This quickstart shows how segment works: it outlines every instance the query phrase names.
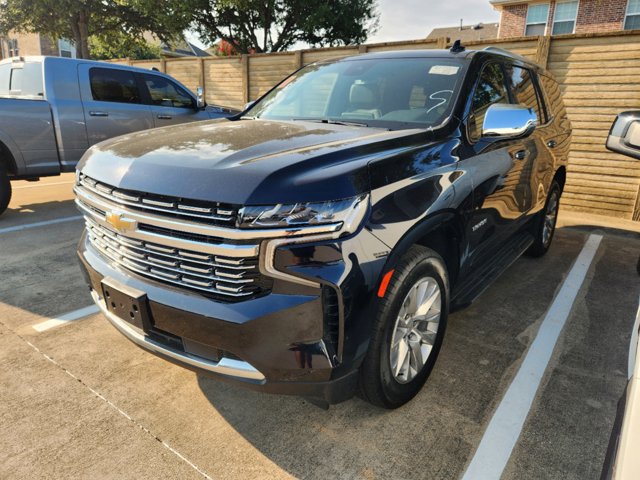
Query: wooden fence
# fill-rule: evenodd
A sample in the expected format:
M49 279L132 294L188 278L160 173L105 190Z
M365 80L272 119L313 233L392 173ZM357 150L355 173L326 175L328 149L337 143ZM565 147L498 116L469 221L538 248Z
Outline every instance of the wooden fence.
M627 31L602 34L584 34L547 37L533 37L466 43L467 49L480 49L490 46L496 46L533 59L550 70L560 82L569 117L573 127L573 137L567 183L562 201L565 208L640 221L640 162L608 151L604 146L609 129L617 113L624 110L640 109L640 31ZM256 99L278 81L301 66L315 61L352 55L360 53L404 49L424 49L445 48L449 46L449 38L434 40L423 40L320 49L312 49L282 53L245 55L233 57L186 58L146 61L115 60L114 62L149 68L155 67L173 76L193 90L198 86L204 87L206 102L240 108L248 101Z

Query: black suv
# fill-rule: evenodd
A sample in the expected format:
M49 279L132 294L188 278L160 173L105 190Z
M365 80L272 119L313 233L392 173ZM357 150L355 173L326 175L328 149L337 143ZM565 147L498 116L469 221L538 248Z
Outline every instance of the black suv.
M291 75L237 117L135 133L104 142L87 151L77 171L76 202L87 221L78 251L94 300L115 328L143 348L180 365L261 391L301 395L323 405L344 401L357 391L372 404L395 409L417 394L433 367L441 345L450 308L468 304L520 254L543 255L551 243L565 177L571 131L558 86L550 74L524 58L500 50L468 51L457 47L451 51L411 51L376 53L309 65Z

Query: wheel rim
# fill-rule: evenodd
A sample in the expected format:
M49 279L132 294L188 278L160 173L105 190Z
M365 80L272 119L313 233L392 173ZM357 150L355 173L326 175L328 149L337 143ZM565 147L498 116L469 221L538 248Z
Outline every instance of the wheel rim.
M558 197L557 192L553 192L549 200L545 213L542 235L543 244L546 246L548 245L550 241L554 231L557 218L558 208Z
M392 373L396 381L403 384L411 381L423 368L432 352L436 339L440 322L442 304L440 286L433 277L425 277L416 282L405 297L395 322L390 349L390 364Z

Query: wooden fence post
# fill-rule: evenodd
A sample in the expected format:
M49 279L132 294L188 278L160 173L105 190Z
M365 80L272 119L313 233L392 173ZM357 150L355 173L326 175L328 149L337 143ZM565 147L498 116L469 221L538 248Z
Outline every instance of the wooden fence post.
M302 50L298 50L294 52L294 59L295 69L300 69L303 65L303 54Z
M439 37L437 40L436 45L436 49L446 49L449 41L449 38L447 37Z
M166 73L166 59L164 58L162 58L160 64L160 69L162 73Z
M361 44L358 48L359 54L362 54L367 53L368 49L367 45Z
M242 54L241 57L242 81L243 91L243 101L246 105L250 100L249 68L249 56L246 54Z
M551 36L539 36L538 38L536 54L536 62L545 69L547 67L549 54L551 43Z
M203 98L207 99L206 98L206 82L205 69L204 62L205 58L204 57L200 57L199 62L199 81L201 88L202 86Z

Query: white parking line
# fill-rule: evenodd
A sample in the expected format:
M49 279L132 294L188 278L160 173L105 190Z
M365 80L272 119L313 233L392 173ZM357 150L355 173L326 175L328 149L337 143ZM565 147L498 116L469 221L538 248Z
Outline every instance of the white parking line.
M0 229L0 234L8 233L13 232L34 228L51 225L72 221L79 220L83 218L82 214L81 215L73 216L60 218L51 220L38 222L27 224L3 228Z
M573 305L602 239L601 235L591 234L585 244L547 313L534 340L531 344L518 372L506 392L487 427L479 445L464 475L462 480L498 480L501 476L519 436L559 336L570 314Z
M65 182L56 182L46 183L31 185L25 185L13 186L12 189L15 190L19 189L38 188L51 186L62 185L70 185L75 183L75 181L67 181Z
M50 319L35 325L33 325L33 329L39 332L42 332L83 318L99 312L99 309L95 304L87 307L73 311L56 318Z

